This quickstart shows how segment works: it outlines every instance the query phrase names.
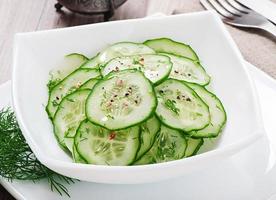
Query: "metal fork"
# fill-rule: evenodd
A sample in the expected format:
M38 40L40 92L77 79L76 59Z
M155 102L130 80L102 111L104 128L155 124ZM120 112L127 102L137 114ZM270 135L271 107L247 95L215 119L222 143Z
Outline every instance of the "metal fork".
M256 12L241 4L234 0L200 0L201 3L206 9L211 10L215 10L221 17L224 22L233 26L241 27L252 28L262 29L276 36L276 26L263 16Z

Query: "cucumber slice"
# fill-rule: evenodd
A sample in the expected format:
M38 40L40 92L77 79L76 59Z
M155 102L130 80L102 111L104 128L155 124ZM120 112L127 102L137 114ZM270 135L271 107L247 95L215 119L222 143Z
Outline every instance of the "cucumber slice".
M154 116L153 117L149 119L145 122L140 125L141 132L140 137L140 148L138 152L137 151L136 160L137 160L149 150L152 146L155 140L156 135L160 129L161 124L160 123L158 119Z
M98 77L100 74L98 70L92 69L78 69L72 73L65 78L57 85L51 90L49 96L48 103L46 107L46 110L48 114L50 119L53 119L59 104L61 102L62 98L78 89L81 85L87 81L92 78Z
M110 74L96 84L93 89L87 100L86 107L86 114L88 119L92 122L96 124L112 130L117 130L133 126L146 120L152 115L156 107L157 102L154 90L149 80L145 78L142 72L134 69L130 70L124 70Z
M195 52L190 46L183 43L178 42L168 38L156 38L158 39L153 39L145 41L144 44L148 46L154 50L159 53L168 53L185 57L189 58L193 60L197 60L199 59Z
M187 132L194 130L201 129L205 127L209 124L210 120L210 116L208 107L194 91L183 82L178 80L172 79L168 79L162 83L155 88L156 93L158 100L158 105L156 111L157 116L163 123L172 128L178 129Z
M133 164L137 165L150 164L165 162L180 159L184 157L186 148L187 147L186 140L182 133L181 132L177 130L171 129L163 125L161 125L161 127L160 131L157 135L156 139L153 145L150 150L137 161Z
M89 59L85 56L81 54L75 53L71 53L73 54L66 55L61 63L54 69L50 72L51 79L50 80L47 85L50 92L50 90L51 90L64 79L67 75L71 73L78 68Z
M173 66L170 74L169 77L174 79L181 80L188 82L195 83L201 85L207 85L210 81L210 77L206 72L202 66L196 61L181 56L177 56L170 54L166 54L162 53L162 55L166 55L166 56L170 57L171 61L173 64Z
M138 55L132 56L118 57L111 60L105 65L101 71L102 75L105 76L109 73L112 72L127 69L138 69L142 71L145 75L152 83L156 84L160 82L169 76L170 73L172 68L172 64L169 57L162 55L150 54L146 54L148 55Z
M101 80L100 77L96 77L98 78L93 78L84 83L80 88L81 89L92 89L96 83L100 80Z
M99 63L105 63L116 57L127 56L135 55L140 54L154 54L155 52L154 50L143 44L130 42L119 42L121 43L117 43L107 48L102 52L99 54L98 59Z
M66 149L70 151L71 155L73 152L74 138L72 137L68 137L64 136L64 143L66 147Z
M195 139L186 137L187 145L187 147L185 153L185 157L189 157L195 155L196 155L196 154L202 145L203 145L204 141L203 139Z
M115 165L117 166L128 165L134 161L136 153L139 147L139 135L140 131L139 126L135 126L130 128L118 131L111 131L102 127L93 124L87 120L84 120L81 124L77 132L75 139L75 143L77 150L82 157L90 164L103 165Z
M59 142L62 146L67 147L72 153L72 146L73 142L72 138L75 136L77 128L81 124L79 123L85 119L85 102L91 90L77 90L77 91L64 97L60 104L53 120L54 132ZM64 138L65 136L70 138L65 140Z
M98 58L99 52L97 55L92 58L88 60L82 65L81 64L81 68L99 69L97 68L99 68L99 64L100 64L98 60Z
M189 84L189 85L202 99L209 107L210 114L211 118L209 125L203 129L186 133L195 138L210 137L217 137L219 133L220 133L226 122L227 118L225 110L221 102L216 95L210 92L206 89L205 88L195 84Z
M87 164L87 163L81 156L78 152L75 145L73 145L73 149L72 154L74 162L78 163L82 163Z

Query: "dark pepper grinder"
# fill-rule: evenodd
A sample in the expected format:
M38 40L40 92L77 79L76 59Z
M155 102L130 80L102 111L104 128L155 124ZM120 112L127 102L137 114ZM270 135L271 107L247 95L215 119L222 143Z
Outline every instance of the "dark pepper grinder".
M56 11L60 11L63 6L67 8L69 10L77 13L86 15L103 14L104 16L104 20L106 21L111 17L113 16L114 12L114 10L123 4L127 0L56 0L59 2L55 4Z

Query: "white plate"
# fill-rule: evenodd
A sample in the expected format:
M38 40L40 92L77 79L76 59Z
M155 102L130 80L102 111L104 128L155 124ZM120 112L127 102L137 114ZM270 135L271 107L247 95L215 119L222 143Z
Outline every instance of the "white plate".
M256 143L238 154L212 167L208 168L196 173L192 173L179 178L152 184L134 185L116 185L79 182L68 187L71 195L71 200L78 199L86 200L90 199L99 200L108 200L112 199L117 200L149 200L153 199L166 200L170 199L177 200L193 200L198 199L213 200L217 199L222 200L276 200L276 133L276 125L275 121L276 105L276 81L252 65L247 64L249 70L255 81L260 98L265 127L267 132L266 137ZM65 196L61 197L57 194L50 191L46 181L41 181L36 184L26 181L15 181L10 183L5 180L0 181L8 191L18 199L27 200L53 200L70 199ZM10 104L11 98L10 87L10 83L0 86L0 107Z
M243 59L233 40L218 16L211 12L199 12L179 15L146 19L139 19L110 22L91 25L37 32L20 34L16 36L15 41L13 77L13 103L17 118L23 133L27 141L34 153L41 162L49 168L64 175L86 181L106 183L141 183L157 181L181 176L196 170L203 170L210 165L217 163L238 152L262 138L264 132L258 102L252 82L243 63ZM51 124L44 107L48 98L48 91L46 85L49 79L49 71L55 66L55 62L70 52L80 52L91 56L110 44L124 40L129 41L142 42L148 38L167 37L190 44L198 54L201 62L212 78L210 85L215 94L221 99L226 110L228 120L222 134L209 151L187 158L159 164L135 166L114 166L92 165L73 163L71 158L63 151L57 143Z

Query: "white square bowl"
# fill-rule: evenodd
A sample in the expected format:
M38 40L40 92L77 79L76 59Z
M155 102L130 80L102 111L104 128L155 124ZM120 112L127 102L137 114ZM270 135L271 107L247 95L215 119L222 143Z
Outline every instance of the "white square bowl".
M50 169L64 175L86 181L106 183L119 183L123 184L152 182L183 175L196 170L204 170L207 165L216 165L219 161L237 153L262 137L264 131L254 87L246 69L243 64L243 59L232 39L219 18L213 12L199 12L174 16L110 22L76 27L28 33L17 34L15 38L13 76L13 102L17 118L28 143L39 160ZM49 72L64 55L74 52L80 52L91 57L109 44L121 41L130 41L141 42L149 38L168 37L191 45L198 54L203 65L212 78L211 85L212 89L221 99L225 107L228 118L227 125L218 141L210 151L192 157L160 164L137 166L101 166L73 163L71 158L60 148L53 133L52 126L45 111L48 96L47 83L49 79Z

